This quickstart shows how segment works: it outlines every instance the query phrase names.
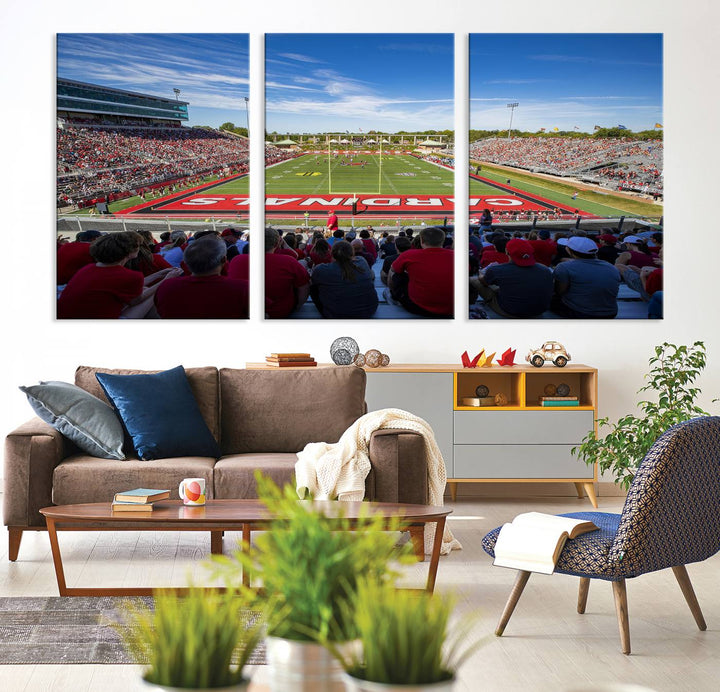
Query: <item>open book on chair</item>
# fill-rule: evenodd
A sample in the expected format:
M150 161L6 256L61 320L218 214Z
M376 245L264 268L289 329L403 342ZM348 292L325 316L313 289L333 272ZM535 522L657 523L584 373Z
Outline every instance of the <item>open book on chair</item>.
M516 516L512 523L504 524L499 534L494 548L495 556L494 565L539 573L552 574L565 542L582 534L598 529L597 525L590 521L535 512L528 512Z

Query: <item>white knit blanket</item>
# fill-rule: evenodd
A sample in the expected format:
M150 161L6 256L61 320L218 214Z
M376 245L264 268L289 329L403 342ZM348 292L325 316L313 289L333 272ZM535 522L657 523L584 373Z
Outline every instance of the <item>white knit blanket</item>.
M316 499L335 499L349 501L361 501L365 494L365 480L371 468L368 451L372 433L379 429L400 429L419 433L423 438L429 490L428 505L443 506L443 495L446 483L446 467L432 430L426 421L416 415L400 409L389 408L367 413L352 424L343 434L337 443L331 444L323 442L307 444L303 450L297 454L298 460L295 467L297 490L300 497L304 497L309 493ZM441 554L445 555L454 549L461 549L461 544L454 538L446 523L444 532ZM436 524L425 524L425 553L431 554Z

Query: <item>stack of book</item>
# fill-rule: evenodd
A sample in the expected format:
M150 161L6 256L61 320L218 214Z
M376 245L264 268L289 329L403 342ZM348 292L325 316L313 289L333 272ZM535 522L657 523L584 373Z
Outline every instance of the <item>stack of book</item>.
M115 494L112 506L112 511L126 511L141 512L152 511L154 502L170 498L170 490L139 488Z
M539 396L539 405L546 407L556 407L579 406L579 400L577 396Z
M266 364L275 367L312 367L318 365L313 357L308 353L274 353L266 357Z

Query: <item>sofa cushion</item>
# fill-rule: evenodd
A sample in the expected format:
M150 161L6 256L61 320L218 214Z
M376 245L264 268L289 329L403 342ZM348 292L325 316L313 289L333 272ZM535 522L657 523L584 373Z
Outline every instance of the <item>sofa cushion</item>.
M268 476L279 486L294 482L294 473L297 456L293 453L254 453L223 457L216 462L214 469L214 482L215 498L220 499L253 499L258 497L254 474L256 470L260 470L263 474Z
M140 458L146 460L155 460L169 457L188 456L220 457L220 448L202 417L182 365L159 373L128 375L118 375L97 372L96 376L107 396L111 400L132 440Z
M136 459L128 459L122 462L100 459L83 455L76 455L67 458L53 470L53 501L56 505L96 502L108 502L112 500L115 493L139 487L167 489L171 491L170 499L178 499L178 486L183 479L189 477L203 477L206 481L206 496L212 498L213 487L212 483L214 459L198 457L186 457L163 459L150 463Z
M304 370L265 370L221 369L219 374L221 403L222 451L224 455L258 452L296 452L302 450L308 442L337 442L342 434L351 424L365 413L365 391L366 375L364 370L352 366L342 367L315 368Z
M218 372L216 367L201 367L197 368L187 368L185 372L189 383L201 414L206 423L216 440L220 439ZM96 373L105 373L117 375L149 374L160 372L156 370L113 369L83 366L79 366L75 373L75 384L105 402L110 403L103 390L96 378Z
M122 425L114 410L108 404L81 388L65 382L51 381L20 388L26 395L31 406L38 416L75 443L80 449L93 456L121 460L125 458L123 451L124 434Z

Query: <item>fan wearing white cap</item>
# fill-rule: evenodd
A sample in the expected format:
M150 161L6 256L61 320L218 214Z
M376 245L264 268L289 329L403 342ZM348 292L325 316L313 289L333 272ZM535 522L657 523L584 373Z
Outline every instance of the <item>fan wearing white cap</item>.
M581 236L572 236L567 241L567 250L570 260L559 263L554 269L555 291L550 309L563 317L581 319L611 319L617 316L617 298L620 281L620 273L616 267L597 258L598 245L589 238Z
M625 265L633 267L638 271L647 266L655 268L655 256L652 255L645 241L640 237L633 235L629 235L624 238L623 242L625 246L625 250L620 254L615 262L616 266Z

